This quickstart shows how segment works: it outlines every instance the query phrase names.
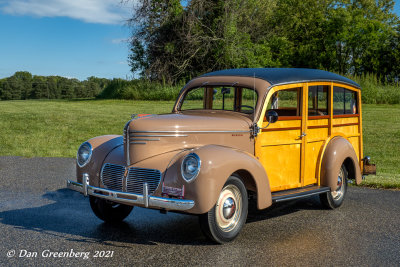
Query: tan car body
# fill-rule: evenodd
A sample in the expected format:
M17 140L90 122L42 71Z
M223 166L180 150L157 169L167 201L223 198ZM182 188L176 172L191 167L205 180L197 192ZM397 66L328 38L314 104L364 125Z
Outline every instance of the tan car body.
M162 181L152 195L169 198L162 191L164 186L175 188L184 188L184 199L194 200L195 205L185 213L200 214L208 212L215 204L224 185L231 175L237 175L242 179L248 191L254 192L257 198L257 206L259 210L269 207L272 203L272 195L269 178L263 165L256 156L255 139L250 130L253 124L258 123L260 127L263 120L268 91L274 87L265 80L253 77L229 76L214 76L212 77L200 77L192 80L182 89L171 114L148 116L131 120L126 124L124 136L100 136L87 141L92 145L93 153L90 162L82 168L77 165L77 182L82 183L83 173L89 173L91 186L105 188L101 181L100 176L102 166L107 163L125 166L160 170L162 174ZM259 97L255 109L254 116L227 111L204 110L200 111L179 111L180 104L187 90L205 85L212 86L230 85L234 82L237 87L255 88ZM344 161L349 168L349 178L354 178L357 184L361 183L362 152L357 154L352 145L344 135L331 135L324 142L317 159L317 170L319 179L316 184L335 188L337 181L337 172ZM201 158L201 169L197 178L193 181L188 183L181 177L181 165L183 157L194 151ZM286 169L291 166L281 166ZM154 206L149 208L159 208Z

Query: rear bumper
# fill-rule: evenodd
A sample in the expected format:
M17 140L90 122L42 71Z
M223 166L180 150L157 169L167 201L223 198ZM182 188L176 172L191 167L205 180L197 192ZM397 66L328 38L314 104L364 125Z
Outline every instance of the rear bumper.
M362 160L363 160L363 168L362 175L376 175L376 164L371 164L370 162L370 158L369 156L365 156Z
M159 197L151 196L148 193L148 188L146 183L144 186L143 195L131 193L116 191L97 187L89 185L89 176L84 174L83 179L83 183L79 183L74 181L68 180L67 183L67 188L81 193L87 196L89 195L124 204L129 205L140 205L146 207L160 208L162 209L183 211L191 209L195 204L193 200L175 199Z

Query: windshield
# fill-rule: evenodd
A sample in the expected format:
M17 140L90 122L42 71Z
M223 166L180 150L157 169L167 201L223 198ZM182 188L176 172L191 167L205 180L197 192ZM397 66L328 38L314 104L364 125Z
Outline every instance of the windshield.
M252 89L237 87L201 87L189 90L184 97L180 110L201 110L206 109L219 110L223 110L239 112L247 114L253 114L257 101L257 93Z

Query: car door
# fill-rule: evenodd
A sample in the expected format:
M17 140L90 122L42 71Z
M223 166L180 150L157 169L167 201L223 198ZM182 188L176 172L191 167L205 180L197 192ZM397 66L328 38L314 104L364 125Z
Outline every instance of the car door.
M305 143L304 171L303 186L315 184L318 182L319 172L318 164L324 145L330 134L330 98L331 82L319 82L317 83L309 83L307 87L307 114L306 133L307 135L303 138Z
M262 124L263 129L261 130L256 138L256 143L255 147L256 155L264 167L269 177L271 190L276 191L302 187L302 173L301 158L304 157L304 143L303 136L305 125L303 116L304 112L303 102L307 102L303 98L303 84L295 84L275 87L268 92L266 102L267 106L263 115L264 120ZM268 123L265 119L265 113L272 109L277 112L279 117L277 122L271 124L266 128Z

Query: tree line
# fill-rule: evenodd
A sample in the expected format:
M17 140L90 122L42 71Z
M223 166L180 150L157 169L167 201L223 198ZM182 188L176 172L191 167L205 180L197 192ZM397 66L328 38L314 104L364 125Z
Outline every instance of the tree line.
M0 79L0 100L13 100L36 99L63 99L86 98L90 98L95 97L100 94L103 90L111 81L105 78L90 77L83 81L73 78L69 78L58 76L43 76L33 75L29 72L25 71L19 71L10 77L2 79Z
M129 60L132 71L148 79L172 83L186 81L200 74L219 69L249 67L300 67L324 69L345 75L356 76L372 74L385 82L398 82L400 75L400 26L399 19L394 13L394 0L388 0L190 0L186 1L174 0L138 0L133 2L134 15L129 21L132 31Z

